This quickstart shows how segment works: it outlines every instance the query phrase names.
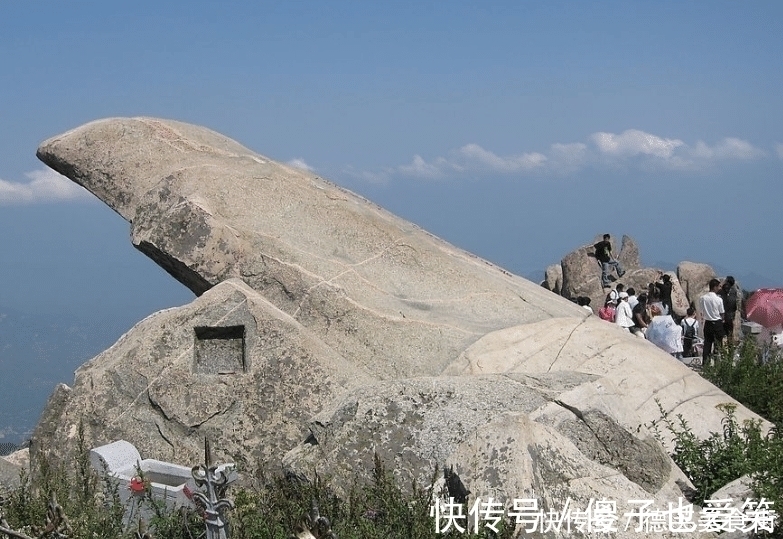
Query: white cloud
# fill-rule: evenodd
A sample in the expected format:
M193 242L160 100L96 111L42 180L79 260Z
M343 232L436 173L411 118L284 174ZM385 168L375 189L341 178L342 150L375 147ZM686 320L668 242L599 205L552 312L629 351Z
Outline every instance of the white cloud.
M30 181L25 183L17 182L11 182L0 179L0 204L19 204L58 201L88 200L93 197L87 190L49 168L45 168L26 173Z
M451 152L449 158L439 157L429 162L419 155L415 155L411 163L397 167L398 172L410 176L429 179L435 179L444 177L450 174L460 174L468 171L506 174L525 171L543 167L547 161L547 157L540 153L527 153L503 157L485 149L477 144L471 143Z
M313 172L315 169L308 164L301 158L295 158L287 162L288 165L299 169L308 171Z
M728 159L749 160L764 156L763 151L754 147L749 142L736 138L730 137L724 139L714 146L712 148L702 141L698 141L692 152L695 157L708 160L719 160Z
M635 129L629 129L618 135L613 133L599 132L593 134L590 138L602 153L618 156L635 156L641 154L664 158L670 158L677 148L684 145L684 142L678 139L671 139L663 138Z
M460 155L465 158L468 163L475 163L482 167L494 172L508 173L534 169L543 166L547 160L546 156L540 153L526 153L504 157L499 156L494 153L483 148L477 144L467 144L459 149Z
M776 151L777 154L780 159L783 159L783 143L777 143L775 147Z
M603 167L618 164L627 167L649 170L662 169L669 170L692 171L708 170L717 163L731 160L746 161L763 158L767 154L743 139L732 137L725 138L711 146L700 140L691 146L679 139L662 137L636 129L629 129L621 133L597 132L589 135L587 142L556 143L551 145L547 153L526 152L503 156L474 143L467 144L449 152L446 157L438 157L429 161L416 153L411 163L377 173L363 173L377 183L379 176L384 182L400 174L417 178L435 179L485 173L509 175L534 173L565 175L593 166ZM777 143L776 148L777 155L783 160L783 143Z
M368 183L381 185L386 184L395 176L396 170L388 168L380 171L376 171L360 170L351 165L348 165L342 168L341 173L345 175L359 180Z
M419 154L415 155L411 164L407 165L402 165L398 167L399 171L406 175L424 178L428 178L432 179L441 177L443 174L441 167L436 164L427 163ZM436 161L441 165L445 164L445 160L440 158Z
M588 148L586 144L582 143L572 143L566 144L556 143L551 146L550 151L549 161L551 168L562 173L570 172L580 169L589 159Z

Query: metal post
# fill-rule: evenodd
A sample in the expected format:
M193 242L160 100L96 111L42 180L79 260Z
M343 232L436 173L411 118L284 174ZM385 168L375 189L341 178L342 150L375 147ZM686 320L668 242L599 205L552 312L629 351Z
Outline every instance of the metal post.
M218 499L218 494L227 484L228 478L223 470L217 471L215 465L213 467L209 442L205 438L205 464L192 467L192 475L197 485L206 488L206 493L199 491L193 492L193 497L203 508L205 513L206 539L228 539L227 524L222 517L222 511L234 509L233 502L224 498Z

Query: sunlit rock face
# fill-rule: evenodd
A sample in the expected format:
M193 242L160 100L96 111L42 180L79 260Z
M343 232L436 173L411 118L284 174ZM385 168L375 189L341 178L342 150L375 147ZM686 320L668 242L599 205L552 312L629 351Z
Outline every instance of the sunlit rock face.
M140 322L113 346L78 369L74 385L56 390L34 435L33 455L45 448L62 454L73 450L80 421L90 446L126 438L145 456L194 465L205 437L210 437L217 458L237 461L246 474L284 469L303 478L327 470L340 490L358 476L369 476L375 452L403 479L427 480L435 466L452 465L473 495L507 499L532 494L548 507L599 496L617 500L620 507L630 499L649 498L664 504L677 499L682 475L645 426L659 417L658 402L667 411L683 414L701 435L721 428L722 413L714 407L731 399L665 353L601 320L563 298L453 246L365 200L306 171L279 164L205 128L154 118L119 118L93 122L42 143L37 153L46 164L87 188L131 223L131 242L199 296L189 305L157 313ZM738 418L754 417L740 406Z

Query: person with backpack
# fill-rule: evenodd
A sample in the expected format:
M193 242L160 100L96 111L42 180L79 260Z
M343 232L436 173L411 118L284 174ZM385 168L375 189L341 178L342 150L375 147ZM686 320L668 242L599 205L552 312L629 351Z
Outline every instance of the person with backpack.
M692 306L687 309L686 317L681 321L681 325L683 332L683 357L692 357L692 347L698 337L699 327L699 323L695 316L696 309Z
M612 301L616 306L619 301L619 294L624 291L624 286L622 283L618 283L614 289L610 290L606 297L605 301Z
M604 234L602 241L595 244L595 257L601 265L602 272L601 276L601 280L603 288L608 288L611 286L609 278L609 274L614 267L620 279L625 273L620 262L613 257L612 252L612 247L610 234Z

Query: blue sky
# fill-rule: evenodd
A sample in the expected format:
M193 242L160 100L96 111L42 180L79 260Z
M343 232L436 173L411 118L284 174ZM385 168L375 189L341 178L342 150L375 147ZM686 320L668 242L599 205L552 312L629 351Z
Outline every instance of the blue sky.
M783 286L783 251L780 246L783 156L783 3L775 1L605 2L210 2L0 1L0 250L0 312L71 318L97 332L90 354L101 350L142 317L158 309L187 302L193 295L130 246L128 225L111 211L43 166L34 156L40 141L97 118L115 116L156 116L206 125L275 160L297 163L357 192L455 244L525 276L542 269L601 232L635 237L646 262L704 261L740 276L755 273L752 285ZM72 357L56 376L66 381L84 358Z

